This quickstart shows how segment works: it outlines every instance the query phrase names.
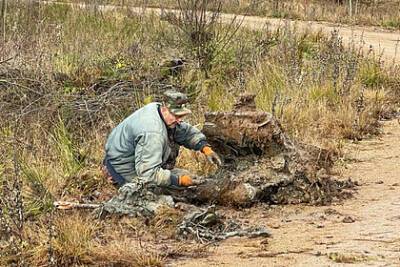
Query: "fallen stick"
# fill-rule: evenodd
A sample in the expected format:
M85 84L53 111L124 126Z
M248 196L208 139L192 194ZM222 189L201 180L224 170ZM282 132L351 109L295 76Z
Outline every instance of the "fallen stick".
M101 204L97 204L81 203L75 202L61 201L57 201L53 203L54 207L61 210L78 209L95 209L101 207L99 206L103 206Z
M311 248L306 248L308 249L296 250L283 251L273 252L266 252L252 253L244 257L274 257L282 255L293 254L304 254L302 253L309 254L314 254L310 252L314 250Z

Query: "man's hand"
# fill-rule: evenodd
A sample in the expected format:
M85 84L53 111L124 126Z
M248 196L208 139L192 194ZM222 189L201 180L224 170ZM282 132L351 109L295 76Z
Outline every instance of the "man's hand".
M212 164L217 164L219 166L223 165L222 164L222 162L219 156L208 146L204 146L201 151L207 158L209 162L214 163Z
M193 179L188 175L183 175L179 177L179 186L188 187L194 185Z
M198 181L197 181L187 174L183 174L179 176L177 176L173 174L171 177L171 186L174 187L188 187L198 185Z

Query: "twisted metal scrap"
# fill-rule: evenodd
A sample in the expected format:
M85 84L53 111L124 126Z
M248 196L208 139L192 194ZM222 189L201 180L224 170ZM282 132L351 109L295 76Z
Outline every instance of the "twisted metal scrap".
M197 209L185 215L184 219L177 227L178 236L182 239L194 238L203 244L212 241L219 241L236 236L244 236L252 238L257 237L268 237L272 235L265 227L252 227L243 229L239 222L231 220L224 222L221 216L217 213L214 204L204 209Z

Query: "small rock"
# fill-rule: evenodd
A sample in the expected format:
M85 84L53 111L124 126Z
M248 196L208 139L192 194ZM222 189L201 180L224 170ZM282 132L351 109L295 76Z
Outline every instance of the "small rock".
M273 229L279 229L281 226L278 224L272 224L269 226Z
M385 183L381 180L380 180L374 183L378 184L383 184Z
M355 219L350 216L347 216L343 218L342 222L345 223L351 223L355 222Z
M332 208L328 208L324 210L324 213L327 215L340 215L340 213L336 210Z
M392 186L400 186L400 184L398 183L393 183Z
M316 227L319 228L324 228L324 225L322 224L317 224Z

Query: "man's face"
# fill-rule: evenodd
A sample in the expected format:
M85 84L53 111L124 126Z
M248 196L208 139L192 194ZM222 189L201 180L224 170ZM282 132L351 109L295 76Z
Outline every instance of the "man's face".
M171 113L172 117L171 115L171 124L168 124L168 127L173 128L174 128L182 122L183 118L183 116L177 116Z
M178 116L170 112L167 108L163 108L162 111L162 112L164 119L165 122L169 128L174 128L179 124L182 122L184 116Z

